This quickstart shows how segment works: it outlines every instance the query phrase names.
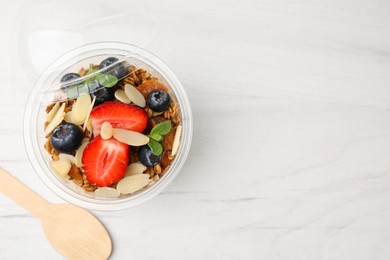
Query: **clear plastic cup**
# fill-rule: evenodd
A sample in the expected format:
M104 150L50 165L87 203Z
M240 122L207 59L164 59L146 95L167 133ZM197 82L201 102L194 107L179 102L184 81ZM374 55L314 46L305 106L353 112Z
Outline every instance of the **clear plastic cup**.
M143 202L160 193L177 175L182 167L189 153L192 137L193 119L190 104L183 87L172 71L157 57L145 50L130 44L115 42L100 42L82 46L67 53L50 65L42 74L35 85L29 97L26 107L24 118L24 132L25 146L31 163L41 180L58 196L71 203L92 210L118 210L128 208ZM49 165L51 159L44 147L45 140L44 125L46 116L45 107L52 102L54 95L59 87L57 82L65 73L76 72L82 67L88 67L88 64L97 64L102 60L113 55L120 59L125 59L138 67L145 68L152 76L156 77L169 88L169 93L179 106L182 128L180 145L175 157L166 173L154 184L136 193L115 198L106 198L98 197L93 193L86 192L71 181L62 179L55 174Z

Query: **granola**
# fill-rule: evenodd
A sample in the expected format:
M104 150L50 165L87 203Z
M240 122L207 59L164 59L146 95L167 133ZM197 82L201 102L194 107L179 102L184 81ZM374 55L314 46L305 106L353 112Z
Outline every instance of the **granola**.
M62 88L57 96L61 100L55 100L46 107L46 113L55 114L53 110L64 104L64 111L57 112L56 116L63 119L55 129L46 135L46 140L44 147L53 161L68 160L60 155L62 153L66 153L76 157L67 175L71 181L82 188L87 192L100 191L95 193L100 195L107 191L110 195L120 193L111 191L116 188L121 181L119 188L126 191L123 195L137 191L151 185L156 182L166 173L175 157L172 153L176 131L181 122L179 106L175 100L169 97L169 88L159 81L157 77L153 77L147 70L124 63L119 63L114 69L114 74L111 70L105 74L97 74L93 80L93 84L111 84L110 80L116 84L104 87L90 93L94 98L84 96L82 101L80 97L88 94L81 94L77 96L70 96L68 88ZM94 151L91 147L99 142L105 145L99 147L111 145L119 151L123 148L128 154L113 154L108 153L103 161L113 156L118 160L109 165L110 171L118 171L113 174L109 172L115 180L111 182L106 180L102 181L99 176L91 176L91 165L99 165L100 161L90 163L93 157L85 154L93 152L98 153L100 151ZM129 111L136 108L135 115L139 116L139 111L144 111L146 122L143 128L134 128L139 122L124 123L113 120L101 120L95 116L104 107L115 106L123 106ZM134 104L128 105L127 101L135 98L130 96L126 99L123 93L109 96L109 94L118 91L124 92L128 87L127 83L137 90L146 100L153 94L162 99L168 97L167 110L161 111L151 106L150 102L136 102L139 106L146 105L141 108ZM127 179L135 174L125 175L120 159L126 158L124 166L142 162L147 168L142 172L136 172L139 177ZM68 75L71 80L76 80L80 77L89 75L99 69L99 65L94 64L87 68L81 68L77 73L68 73L63 78ZM72 138L76 140L78 147L83 147L82 153L76 154L78 148L66 151L59 149L59 145L64 145ZM104 137L100 135L101 127L103 123L110 125L104 132ZM99 91L110 93L102 95L108 100L102 101L98 95ZM126 72L124 77L120 77L119 72L123 68L119 66L125 66ZM153 164L144 159L145 150L147 150L149 158ZM93 111L86 116L79 116L89 109ZM57 135L65 133L73 133L69 136L63 137ZM45 130L50 123L50 119L44 124ZM82 134L81 140L78 134L81 128ZM93 175L99 175L100 171L94 171ZM160 129L160 133L155 133L154 129ZM73 89L80 85L71 85ZM114 80L115 76L118 76L116 83ZM108 187L104 191L101 187ZM119 99L115 96L123 97ZM85 142L89 143L83 146Z

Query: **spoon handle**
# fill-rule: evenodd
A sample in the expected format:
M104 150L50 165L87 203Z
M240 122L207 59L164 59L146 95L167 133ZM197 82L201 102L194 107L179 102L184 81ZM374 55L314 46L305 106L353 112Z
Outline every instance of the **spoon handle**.
M7 196L11 199L37 217L41 216L41 215L47 211L51 204L50 204L14 177L9 173L0 167L0 192Z

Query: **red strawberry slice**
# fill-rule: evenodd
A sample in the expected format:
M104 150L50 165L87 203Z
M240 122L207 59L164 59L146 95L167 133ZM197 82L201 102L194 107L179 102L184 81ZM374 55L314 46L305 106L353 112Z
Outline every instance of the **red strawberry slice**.
M129 146L120 142L113 138L104 141L100 136L97 136L87 145L83 153L82 162L87 179L90 183L100 187L108 186L120 180L125 175L129 160Z
M99 105L93 109L90 115L93 130L93 134L96 138L100 133L102 124L107 121L111 123L112 127L116 128L120 128L134 131L141 132L146 128L148 119L147 113L142 109L136 106L132 105L125 104L120 102L111 101L109 102L104 102L103 104Z

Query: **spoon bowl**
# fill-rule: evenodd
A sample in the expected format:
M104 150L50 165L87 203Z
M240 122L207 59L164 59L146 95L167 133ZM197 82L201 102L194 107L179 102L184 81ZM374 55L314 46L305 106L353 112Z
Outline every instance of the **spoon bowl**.
M53 247L63 255L69 259L108 259L112 250L112 244L109 235L104 227L99 220L86 210L69 204L60 204L58 205L52 204L43 199L3 169L0 167L0 192L12 199L21 206L28 210L40 220L46 237Z
M40 218L45 235L54 248L69 259L108 259L112 249L111 241L109 236L102 224L91 214L87 211L81 208L68 204L63 204L55 205L51 204L48 208L48 214L43 214Z

